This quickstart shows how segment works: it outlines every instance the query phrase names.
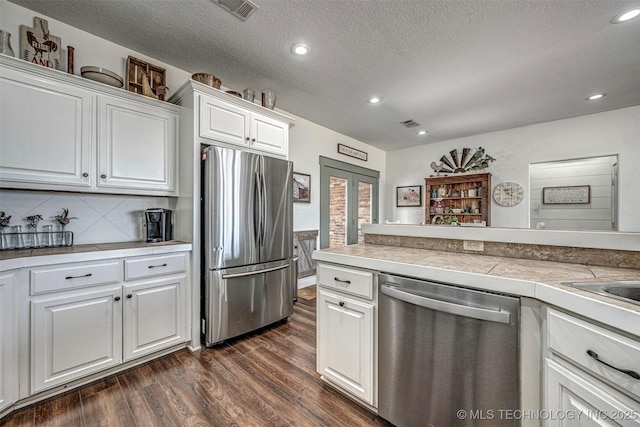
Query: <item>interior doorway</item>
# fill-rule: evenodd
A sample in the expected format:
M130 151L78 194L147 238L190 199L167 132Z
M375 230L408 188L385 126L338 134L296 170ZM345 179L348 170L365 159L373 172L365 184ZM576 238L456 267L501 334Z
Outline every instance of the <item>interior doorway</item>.
M378 223L378 216L379 172L369 169L327 158L320 157L321 172L320 177L320 248L337 247L363 242L362 224Z

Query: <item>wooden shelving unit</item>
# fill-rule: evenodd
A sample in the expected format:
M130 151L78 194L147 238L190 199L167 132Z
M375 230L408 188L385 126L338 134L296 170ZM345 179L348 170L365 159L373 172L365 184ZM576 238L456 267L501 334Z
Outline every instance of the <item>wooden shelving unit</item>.
M490 223L490 209L491 173L482 173L480 174L456 175L425 178L425 224L440 223L451 219L454 215L460 223L480 222L484 221L488 227Z

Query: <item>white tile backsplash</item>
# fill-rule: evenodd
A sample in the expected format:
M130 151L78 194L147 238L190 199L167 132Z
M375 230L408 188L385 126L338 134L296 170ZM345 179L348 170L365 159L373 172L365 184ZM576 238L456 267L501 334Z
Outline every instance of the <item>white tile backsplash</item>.
M38 227L49 224L54 224L54 230L59 230L59 225L54 221L54 216L61 213L63 208L69 209L69 216L78 218L71 221L66 230L74 232L74 244L92 244L116 242L137 241L145 239L144 222L144 210L151 208L164 208L171 209L171 199L167 197L158 197L123 195L113 195L31 191L0 190L0 210L11 216L11 225L22 225L24 231L27 224L23 219L27 216L38 214L42 215L44 219Z

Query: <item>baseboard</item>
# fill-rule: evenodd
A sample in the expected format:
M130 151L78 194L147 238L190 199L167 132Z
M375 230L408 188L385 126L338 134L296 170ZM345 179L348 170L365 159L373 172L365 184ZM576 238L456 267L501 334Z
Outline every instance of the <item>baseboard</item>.
M298 289L306 287L312 285L316 283L316 275L312 275L314 276L309 276L299 279L298 279L297 283Z

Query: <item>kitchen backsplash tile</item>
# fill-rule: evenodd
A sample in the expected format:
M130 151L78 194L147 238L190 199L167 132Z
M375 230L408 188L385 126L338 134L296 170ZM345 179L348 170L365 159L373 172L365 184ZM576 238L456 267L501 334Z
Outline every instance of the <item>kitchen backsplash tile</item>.
M0 190L0 210L11 216L11 225L22 225L25 232L27 223L22 219L29 215L40 214L45 218L39 225L39 229L44 225L53 224L55 230L60 229L53 217L62 212L62 208L68 208L70 217L76 217L65 229L74 233L74 244L92 244L144 240L144 210L150 208L164 208L171 209L171 199L167 197L157 197L121 195L84 194L29 191Z

